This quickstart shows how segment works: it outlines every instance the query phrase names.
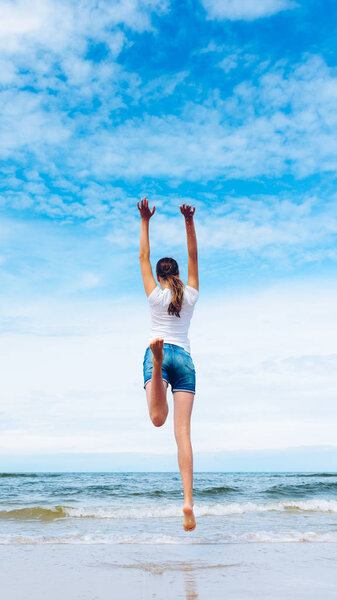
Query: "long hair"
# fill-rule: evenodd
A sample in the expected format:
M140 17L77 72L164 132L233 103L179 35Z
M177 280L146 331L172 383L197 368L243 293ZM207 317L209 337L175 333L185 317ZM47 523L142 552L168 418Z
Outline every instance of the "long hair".
M167 280L169 288L172 290L172 298L168 308L168 314L180 317L180 311L182 307L183 299L184 284L178 276L179 270L177 262L173 258L165 257L157 261L156 270L157 276L161 277L162 279Z

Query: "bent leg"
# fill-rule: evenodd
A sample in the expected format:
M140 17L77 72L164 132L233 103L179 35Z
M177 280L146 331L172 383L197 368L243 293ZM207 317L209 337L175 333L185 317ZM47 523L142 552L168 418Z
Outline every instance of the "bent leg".
M167 391L168 384L162 379L163 349L164 340L158 338L151 343L150 346L153 356L153 367L151 380L146 386L146 391L150 417L155 426L162 426L165 422L168 414Z
M150 418L154 425L158 427L163 425L165 422L168 414L167 391L168 385L166 381L161 379L161 373L160 376L161 386L162 390L159 397L159 402L157 397L153 392L153 383L151 379L146 385L146 393L149 412ZM157 390L158 388L158 381L157 384Z
M195 520L193 512L193 455L190 437L190 422L194 399L194 393L183 391L177 391L173 393L174 399L174 431L178 452L178 461L184 492L184 505L183 509L184 515L184 520L183 524L185 530L193 530L195 527Z

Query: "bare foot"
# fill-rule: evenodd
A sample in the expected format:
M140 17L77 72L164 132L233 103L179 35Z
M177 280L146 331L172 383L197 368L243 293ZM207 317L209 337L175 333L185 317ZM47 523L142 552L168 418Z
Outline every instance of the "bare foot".
M183 522L183 526L186 532L187 531L191 531L195 529L196 525L195 519L193 511L193 505L189 504L185 504L183 508L184 517Z
M163 360L163 348L164 340L159 338L154 339L149 345L151 349L153 356L153 361L162 364Z

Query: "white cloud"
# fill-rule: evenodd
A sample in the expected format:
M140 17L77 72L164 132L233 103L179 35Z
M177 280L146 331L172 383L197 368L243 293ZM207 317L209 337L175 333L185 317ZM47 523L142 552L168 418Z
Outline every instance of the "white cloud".
M133 30L140 32L151 28L151 15L153 11L163 14L168 10L169 4L167 0L115 0L108 2L97 3L92 0L80 4L70 3L65 0L22 0L10 1L2 0L0 7L0 47L5 51L16 51L24 53L32 43L57 52L61 52L67 47L73 50L77 47L80 51L86 44L86 39L105 41L114 40L114 36L110 36L111 28L123 24Z
M236 69L238 65L238 58L239 58L237 54L233 53L226 56L219 64L219 66L223 69L225 73L228 73L234 69Z
M128 0L97 3L91 0L81 5L64 1L56 2L52 0L18 0L14 2L2 2L0 6L0 82L10 87L2 91L0 98L2 117L2 157L20 149L30 147L33 153L42 159L46 146L55 148L75 133L75 125L83 126L82 104L87 109L94 97L106 95L106 108L110 111L121 105L121 100L115 97L120 77L125 81L128 77L114 61L122 49L129 44L126 33L121 27L139 32L152 29L151 16L154 11L161 14L168 10L168 2L164 0ZM104 60L94 63L87 54L92 45L98 48L101 44ZM69 118L69 111L73 107L77 112L77 119ZM100 113L103 118L104 106Z
M239 65L242 67L246 67L255 63L258 61L258 57L251 53L245 52L241 49L235 49L223 47L224 48L209 48L208 52L220 52L225 57L217 65L227 74L238 67Z
M192 418L192 438L195 451L274 448L334 444L337 421L336 399L337 333L336 309L337 289L329 282L302 282L281 284L258 292L230 296L224 292L212 296L202 289L192 322L190 334L192 354L197 371L197 389ZM150 422L142 380L142 362L149 332L149 316L146 298L143 292L138 298L116 298L109 302L61 304L51 303L13 305L8 315L16 322L16 331L0 335L0 356L2 367L1 395L4 426L0 442L1 452L96 452L125 451L174 452L173 421L173 401L169 391L170 418L163 428L155 429Z
M103 183L112 176L134 182L143 177L168 178L172 181L230 178L274 177L289 173L299 178L322 172L335 172L337 149L334 133L336 126L336 74L319 56L304 56L302 61L291 67L283 61L275 65L259 65L251 77L236 86L231 95L224 97L215 89L203 103L188 101L174 114L158 115L151 109L159 99L174 93L177 87L189 97L191 82L186 71L165 75L145 84L137 73L129 73L116 62L119 51L129 43L127 32L118 28L124 14L127 23L140 30L150 26L151 10L164 11L169 6L159 2L145 3L131 1L133 17L109 8L110 4L95 5L89 1L78 20L77 5L62 4L64 11L56 11L56 5L47 1L35 3L31 15L36 25L26 32L10 30L11 44L6 38L1 58L0 72L8 88L0 92L0 106L2 118L1 157L24 163L28 155L36 170L51 177L53 181L63 179L63 189L73 196L72 183L75 177L82 189L93 178ZM224 77L240 63L245 64L254 59L253 55L234 49L224 49L225 56L218 64L224 70ZM114 46L108 58L95 63L87 54L90 43ZM137 106L141 107L141 116L114 122L114 111ZM55 194L47 189L43 202L51 206ZM17 3L18 15L27 10L27 2ZM26 194L26 184L21 182L20 193ZM210 45L207 50L221 52L218 47ZM93 110L94 102L99 102L99 110ZM58 13L54 20L50 15L53 11ZM38 207L44 203L38 198Z
M143 117L132 118L110 130L99 121L105 114L93 118L84 137L73 139L72 147L76 150L67 161L92 177L103 179L111 175L135 181L142 177L164 177L178 180L205 181L219 177L244 179L261 176L274 177L289 173L300 179L319 172L333 172L337 167L337 145L334 133L336 125L336 94L337 86L335 74L320 57L308 57L304 64L299 64L287 71L284 65L278 65L259 76L257 80L243 82L235 88L232 96L222 100L218 97L203 105L187 102L181 115L154 116L145 113ZM36 147L37 159L41 161L41 148ZM77 123L71 123L68 127L75 128ZM45 162L42 168L48 168Z
M51 10L52 4L47 0L39 0L27 1L29 0L9 1L1 1L0 10L0 39L10 40L14 36L18 36L26 34L33 34L37 31L42 29L48 20L51 20Z
M235 253L230 260L246 260L253 257L256 265L256 260L274 263L277 270L284 268L291 270L306 263L323 261L327 259L335 262L337 257L333 244L337 229L337 207L334 197L327 201L318 196L306 196L302 198L267 196L249 197L214 197L214 205L210 204L212 198L199 199L175 197L172 193L169 204L166 197L154 196L150 205L156 205L156 212L151 222L150 229L151 248L155 253L173 250L172 240L174 240L174 251L180 254L186 250L186 236L178 207L181 202L195 204L197 210L195 220L201 261L203 269L208 257L215 253L223 252L222 265L217 261L217 269L227 268L228 257L227 252ZM111 220L111 231L106 238L116 247L138 249L139 237L139 222L138 215L132 215L132 198L130 204L127 200L129 216L126 221L115 226ZM166 214L169 206L171 214ZM204 268L209 269L209 264Z
M230 178L272 177L290 173L299 178L322 172L335 172L337 148L334 132L336 127L336 74L319 56L305 56L301 62L291 67L283 62L276 65L260 65L250 79L241 83L226 98L216 89L203 103L188 101L174 114L155 115L152 108L159 99L175 92L177 87L189 97L191 83L188 70L167 74L145 84L137 73L127 72L116 60L121 50L130 44L128 27L139 32L151 28L151 12L162 14L170 8L168 2L137 0L97 4L91 0L83 5L47 0L21 1L1 3L0 12L9 25L0 29L1 58L0 75L5 86L0 95L2 129L0 153L3 160L15 160L17 165L34 164L34 170L62 187L63 201L52 189L29 190L29 182L8 180L12 192L7 195L13 206L35 206L38 211L58 215L72 202L74 213L85 216L91 208L73 198L95 179L103 185L114 176L134 183L143 177L167 178L174 182ZM217 64L222 66L224 78L238 64L253 59L247 52L226 48L224 59ZM115 111L137 106L141 107L140 116L115 122ZM95 63L90 56L90 45L101 46L108 57ZM251 2L251 6L272 10L270 5ZM221 47L210 44L207 50L221 52ZM99 110L94 110L94 102L99 102Z
M116 92L120 78L127 80L128 76L114 60L128 43L127 34L119 26L128 27L137 32L151 29L151 12L163 13L168 10L168 2L164 0L130 0L96 3L92 0L80 5L63 1L57 3L51 0L18 0L14 2L2 2L0 6L0 82L9 88L0 93L2 120L1 156L6 157L29 147L35 156L46 167L49 161L48 173L56 166L53 158L46 156L46 148L53 149L58 156L68 154L69 146L61 145L76 135L76 127L83 128L83 103L86 111L95 96L106 97L100 115L104 119L105 108L109 112L123 103ZM109 59L94 64L87 54L91 47L100 45ZM77 120L68 115L72 107L76 110ZM96 126L92 118L92 128Z
M137 283L141 284L138 262L140 220L135 198L108 186L92 185L75 204L59 197L15 197L19 209L31 208L34 200L34 210L50 218L28 222L3 218L0 227L0 284L2 295L8 298L23 296L27 298L47 295L51 297L87 296L96 288L100 294L119 294L121 288L134 290ZM320 196L291 197L287 196L231 197L183 198L172 194L170 198L154 195L149 205L156 205L156 212L150 224L150 240L153 265L164 254L174 255L184 272L186 253L186 235L183 218L178 208L182 201L196 205L196 219L201 277L210 276L212 287L220 277L237 286L236 272L249 270L250 286L255 276L268 278L289 273L298 273L309 264L337 264L335 238L337 231L337 205L334 197L323 201ZM4 206L15 207L12 194L3 199Z
M254 20L264 17L268 17L281 11L291 9L296 6L295 2L288 0L201 0L207 12L209 18L214 19L243 20Z
M182 71L169 75L165 74L157 78L152 79L151 81L144 85L142 87L138 92L138 96L137 99L148 100L152 101L158 99L172 95L175 91L177 86L185 80L189 73L188 71Z

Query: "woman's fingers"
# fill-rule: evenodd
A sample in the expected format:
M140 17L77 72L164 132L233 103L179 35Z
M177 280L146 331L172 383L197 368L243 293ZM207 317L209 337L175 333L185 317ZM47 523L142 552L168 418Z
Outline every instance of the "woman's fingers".
M141 207L140 207L141 209L149 207L148 206L148 201L145 196L142 200L141 198ZM138 207L139 207L139 203L137 202Z
M185 205L185 203L181 205L180 204L180 209L183 215L186 216L193 216L195 211L195 206L192 210L192 205Z
M155 206L153 206L152 212L148 205L148 200L145 196L143 199L142 198L139 206L139 201L137 202L137 206L141 214L142 219L143 218L148 219L152 217L155 211Z
M148 200L145 196L142 200L141 198L141 203L139 206L139 201L137 202L137 206L140 211L144 210L145 211L149 211L150 216L154 216L153 215L155 211L155 205L152 210L152 211L149 209L148 204ZM193 216L195 212L195 206L192 210L192 205L185 205L185 203L183 203L183 204L179 206L182 214L185 216Z

